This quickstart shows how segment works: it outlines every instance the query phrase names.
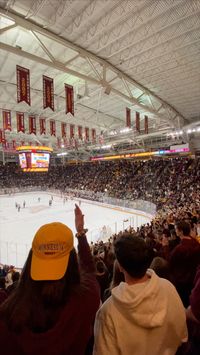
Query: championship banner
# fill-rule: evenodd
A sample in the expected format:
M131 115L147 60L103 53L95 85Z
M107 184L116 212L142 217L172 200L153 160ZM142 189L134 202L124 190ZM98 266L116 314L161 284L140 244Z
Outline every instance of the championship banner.
M49 107L53 112L54 110L54 90L53 79L43 75L43 108L45 109Z
M61 138L57 137L57 144L58 148L61 148Z
M96 140L96 129L92 129L92 141L95 142Z
M65 136L63 139L64 146L65 148L69 147L69 141Z
M61 123L61 132L62 138L65 138L66 136L66 125L67 127L66 123L62 122Z
M16 141L14 140L12 140L12 149L15 150L16 148Z
M29 116L29 134L36 134L36 117L34 116Z
M65 84L65 89L66 105L66 115L69 111L74 117L74 91L73 86Z
M40 135L45 134L46 134L46 122L44 118L40 118L39 120L40 130Z
M82 126L78 126L78 137L81 141L82 139Z
M5 138L2 140L2 146L4 150L7 149L7 142Z
M51 137L52 135L56 136L56 129L55 120L50 120L50 131Z
M24 113L17 112L16 114L17 122L17 132L23 132L23 133L25 132L24 119Z
M130 109L126 107L126 126L130 128L131 128L131 110Z
M140 113L138 112L136 112L136 131L139 132L140 132Z
M104 138L103 133L102 131L99 137L99 143L100 145L104 144Z
M70 139L74 138L74 134L75 126L71 124L70 125Z
M87 127L85 127L85 139L88 143L89 139L89 128Z
M3 139L3 132L1 128L0 130L0 143L2 143Z
M145 134L148 134L148 116L145 115L145 119L144 123L145 127Z
M29 69L25 68L22 67L17 65L16 67L17 77L17 102L19 103L23 101L25 101L30 107L31 102L30 97L30 73Z
M3 120L3 128L4 130L8 130L11 131L11 111L7 110L2 110Z

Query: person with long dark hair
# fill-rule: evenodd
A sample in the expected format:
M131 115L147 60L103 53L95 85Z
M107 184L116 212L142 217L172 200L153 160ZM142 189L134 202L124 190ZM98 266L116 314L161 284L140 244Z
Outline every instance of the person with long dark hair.
M89 340L92 335L93 322L100 303L100 294L98 284L96 280L94 263L86 237L84 226L84 215L76 204L75 211L75 221L78 243L78 258L74 248L72 231L66 225L56 222L44 225L37 232L33 240L32 246L22 272L20 280L16 288L7 300L0 306L0 347L2 355L33 355L37 354L54 355L84 355Z

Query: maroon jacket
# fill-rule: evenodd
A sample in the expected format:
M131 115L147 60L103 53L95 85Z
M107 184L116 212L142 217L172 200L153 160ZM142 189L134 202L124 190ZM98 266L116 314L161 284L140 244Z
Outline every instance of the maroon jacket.
M200 266L199 266L195 279L195 285L192 291L190 298L190 303L192 311L192 312L198 321L200 322Z
M88 243L86 237L80 237L78 240L79 260L81 269L86 272L83 283L84 283L84 291L75 297L71 297L65 306L58 321L53 328L43 333L33 333L28 329L24 329L23 333L17 334L9 331L4 323L0 320L0 353L3 355L58 355L84 355L87 344L92 334L94 318L100 304L100 296L99 287L94 272L94 266Z
M194 280L196 273L198 265L200 265L200 244L196 240L191 237L190 239L182 239L179 245L174 248L170 256L169 261L170 272L171 276L171 280L174 284L180 296L185 307L189 307L189 297L194 285Z

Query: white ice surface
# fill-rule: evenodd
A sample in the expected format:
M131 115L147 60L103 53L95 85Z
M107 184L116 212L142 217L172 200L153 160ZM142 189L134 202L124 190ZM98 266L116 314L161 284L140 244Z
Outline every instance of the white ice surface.
M56 221L64 223L75 232L74 221L74 206L76 201L68 200L64 205L62 197L53 195L53 205L49 207L48 202L51 197L51 193L36 192L30 193L17 194L13 196L0 196L0 263L11 264L22 267L26 259L34 235L38 228L44 224ZM144 223L149 222L147 218L128 212L123 212L110 208L98 206L91 203L81 202L81 208L85 216L85 227L89 228L88 237L89 242L97 240L103 236L101 227L105 226L114 233L118 232L127 226L131 225L137 227ZM15 206L16 201L21 205L21 209L19 213ZM23 201L26 200L26 207L23 209ZM38 203L38 197L41 197L41 201Z

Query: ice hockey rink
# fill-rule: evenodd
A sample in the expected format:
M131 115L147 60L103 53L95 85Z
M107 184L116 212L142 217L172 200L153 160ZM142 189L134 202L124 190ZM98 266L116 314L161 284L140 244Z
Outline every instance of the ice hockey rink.
M77 200L68 200L64 203L63 197L49 193L40 192L30 193L19 193L10 196L6 195L0 196L0 263L5 264L13 264L18 267L22 267L29 251L33 237L38 228L44 224L56 221L64 223L75 232L74 219L74 207ZM81 208L85 216L85 225L88 229L88 242L95 242L102 239L105 240L112 234L124 229L130 225L136 227L148 222L150 218L144 216L138 211L122 211L118 208L113 206L108 207L96 205L90 201L81 201ZM21 208L19 213L15 205L16 203L20 204ZM52 206L49 206L49 201L53 195ZM25 200L25 208L22 207ZM37 200L40 196L40 202Z

